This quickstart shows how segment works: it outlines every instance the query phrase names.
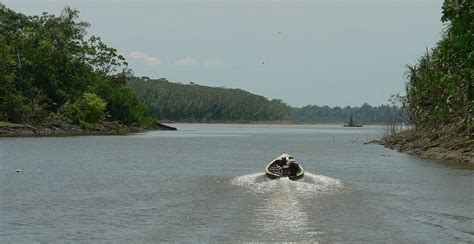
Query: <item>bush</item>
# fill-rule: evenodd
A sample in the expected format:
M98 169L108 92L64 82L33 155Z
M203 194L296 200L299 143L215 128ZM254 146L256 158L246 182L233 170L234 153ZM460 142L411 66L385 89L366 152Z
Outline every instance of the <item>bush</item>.
M64 105L62 113L69 119L69 122L80 125L86 129L90 129L95 128L98 123L104 118L107 105L107 102L96 94L87 92L82 95L83 96L76 100L75 102L71 103L69 101Z
M128 125L148 125L149 119L146 115L146 107L141 103L137 99L135 94L126 87L120 84L105 80L96 82L95 86L91 88L94 92L98 94L107 101L107 109L110 113L111 119L120 121Z

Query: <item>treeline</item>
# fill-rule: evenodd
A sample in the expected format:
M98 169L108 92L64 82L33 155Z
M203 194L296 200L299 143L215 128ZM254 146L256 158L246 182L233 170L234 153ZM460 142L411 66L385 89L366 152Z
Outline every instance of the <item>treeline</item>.
M474 118L474 98L473 94L474 70L474 1L445 0L441 19L446 27L443 32L442 38L432 50L426 52L415 65L408 65L406 92L406 97L402 99L417 130L436 138L444 134L463 137L467 136L473 138Z
M383 105L374 107L366 103L359 107L353 107L347 106L343 108L339 107L335 107L310 105L295 109L295 121L307 123L341 123L348 122L352 115L354 122L364 124L399 124L403 122L408 125L409 119L407 113L403 110L396 106Z
M163 78L155 80L151 80L145 77L141 78L133 77L128 82L128 86L137 93L139 99L147 105L149 109L150 116L163 120L197 122L256 122L254 121L309 123L346 123L352 115L355 122L366 124L377 124L408 123L408 116L399 107L384 105L375 107L365 104L360 107L334 107L309 105L301 108L293 108L277 99L269 100L262 96L256 95L243 90L204 86L193 83L185 84L170 82Z
M155 80L135 78L131 78L128 82L128 87L135 91L139 99L147 105L151 116L163 120L198 122L239 122L262 121L287 121L292 119L294 110L279 99L269 100L262 96L256 95L240 89L230 89L204 86L193 83L185 84L170 82L163 78Z
M143 125L152 122L147 116L145 106L138 101L135 95L125 86L128 74L126 61L115 49L104 44L99 37L93 36L86 38L86 30L90 24L78 20L78 11L70 8L65 8L60 16L56 16L45 13L38 16L28 16L12 11L0 3L0 121L4 121L34 125L52 122L63 122L79 125L85 128L93 128L100 122L105 120L118 121L127 125Z

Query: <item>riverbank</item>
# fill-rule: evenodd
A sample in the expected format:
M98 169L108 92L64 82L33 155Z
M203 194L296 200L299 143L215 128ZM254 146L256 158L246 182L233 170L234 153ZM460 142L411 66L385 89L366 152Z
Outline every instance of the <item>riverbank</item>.
M99 135L123 135L151 130L176 130L176 128L164 125L158 122L156 122L154 126L150 128L136 127L123 125L116 121L105 121L100 123L93 129L85 129L79 126L65 123L54 123L39 125L18 124L6 122L0 122L0 137L34 137L67 136Z
M403 131L393 135L385 137L378 141L377 142L389 148L410 154L426 158L441 160L472 165L474 166L474 140L466 137L463 138L457 137L442 136L435 138L427 136L412 129L412 130Z
M0 125L0 137L30 137L53 136L67 136L90 135L121 135L136 131L140 131L140 128L130 128L120 124L117 122L105 122L98 124L96 128L87 130L79 126L63 123L55 123L39 125L18 124L14 123L8 123L2 122Z

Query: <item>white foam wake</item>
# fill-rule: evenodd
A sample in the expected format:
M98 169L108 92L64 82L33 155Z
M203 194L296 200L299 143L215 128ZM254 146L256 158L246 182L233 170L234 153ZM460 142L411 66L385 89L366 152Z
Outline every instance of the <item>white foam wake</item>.
M262 173L251 174L236 177L231 180L231 183L236 186L258 195L259 202L255 206L255 217L254 221L256 226L261 226L262 230L267 233L271 233L275 238L286 238L286 234L297 234L306 233L311 230L308 229L308 216L305 205L314 203L313 199L324 194L337 194L345 189L344 185L339 179L335 179L327 176L313 174L306 172L304 177L297 181L291 181L287 177L273 180L269 179ZM319 235L319 232L312 231L313 235Z
M338 179L333 178L328 176L320 175L316 175L311 173L305 172L304 178L296 183L300 183L298 189L302 193L336 193L341 191L345 188L343 183Z
M300 180L296 181L292 181L285 177L273 180L269 179L262 173L258 173L240 176L234 178L230 181L234 185L242 187L255 193L267 193L274 192L277 188L279 192L288 191L296 192L298 194L327 194L339 192L345 188L341 180L321 175L316 175L311 173L305 172L305 176Z
M234 185L239 186L256 193L262 193L266 192L271 188L272 188L275 183L276 182L269 179L264 175L266 174L258 173L254 173L256 174L251 174L247 175L239 176L232 179L231 182Z

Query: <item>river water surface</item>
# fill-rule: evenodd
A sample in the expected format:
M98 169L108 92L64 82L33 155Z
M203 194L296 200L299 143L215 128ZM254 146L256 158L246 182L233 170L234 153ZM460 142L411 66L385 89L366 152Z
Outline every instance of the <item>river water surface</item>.
M373 242L431 243L474 242L474 171L450 164L418 158L384 148L376 144L363 145L366 141L383 136L384 128L343 128L327 126L265 125L224 125L178 124L179 131L156 131L126 136L102 136L0 139L0 242L117 242L272 241ZM293 154L306 170L305 178L295 182L286 179L270 180L263 175L264 165L283 152Z

